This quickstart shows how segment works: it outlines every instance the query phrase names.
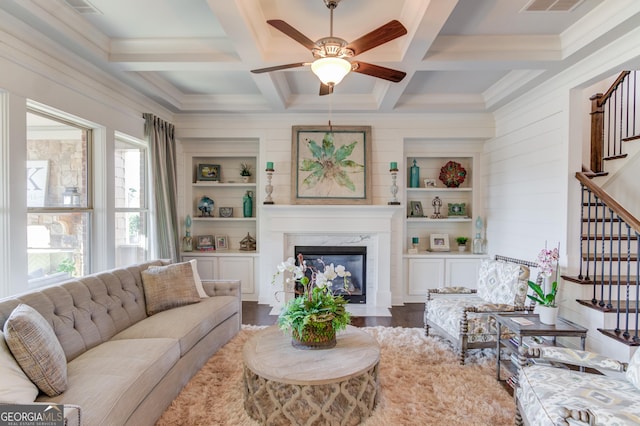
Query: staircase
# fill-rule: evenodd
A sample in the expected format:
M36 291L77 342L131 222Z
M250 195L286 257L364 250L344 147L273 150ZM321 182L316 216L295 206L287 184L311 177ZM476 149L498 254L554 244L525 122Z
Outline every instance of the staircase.
M591 152L590 167L575 174L582 191L581 209L580 264L578 276L562 276L565 281L582 286L579 293L585 296L576 301L585 309L595 311L584 316L599 322L596 327L599 333L628 348L627 353L632 354L631 347L640 346L640 284L640 264L638 257L640 250L640 220L619 203L607 189L608 184L617 173L629 172L628 162L640 154L640 91L637 86L640 79L640 73L633 71L624 71L605 94L598 94L592 97L591 128Z

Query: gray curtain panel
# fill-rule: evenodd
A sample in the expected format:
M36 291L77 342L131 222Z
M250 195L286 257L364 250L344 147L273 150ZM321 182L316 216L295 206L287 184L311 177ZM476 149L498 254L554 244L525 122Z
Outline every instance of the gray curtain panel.
M161 258L171 258L175 263L178 259L179 236L176 206L177 187L176 166L176 147L174 135L174 125L166 122L150 113L144 113L145 125L145 135L149 143L151 158L150 162L153 179L154 199L155 203L157 256Z

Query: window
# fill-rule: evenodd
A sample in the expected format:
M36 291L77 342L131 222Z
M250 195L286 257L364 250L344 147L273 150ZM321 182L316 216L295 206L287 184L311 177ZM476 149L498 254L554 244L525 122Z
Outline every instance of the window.
M142 262L148 259L148 225L149 219L147 181L147 149L143 143L120 136L116 136L114 157L115 179L115 266L119 267Z
M27 239L29 288L39 287L67 279L73 276L83 276L90 271L90 244L92 212L90 184L91 130L75 123L29 110L27 117Z

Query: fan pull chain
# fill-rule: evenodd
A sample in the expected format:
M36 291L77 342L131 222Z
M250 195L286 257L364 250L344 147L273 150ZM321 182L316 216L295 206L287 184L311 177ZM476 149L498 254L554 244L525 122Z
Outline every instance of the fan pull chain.
M331 121L332 115L332 107L333 101L332 103L333 97L331 93L329 96L329 118L328 122L330 134L331 132L333 135L333 130Z

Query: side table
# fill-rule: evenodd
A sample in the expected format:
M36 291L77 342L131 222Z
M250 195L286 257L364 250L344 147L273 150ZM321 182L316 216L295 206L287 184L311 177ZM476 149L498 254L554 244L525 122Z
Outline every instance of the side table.
M556 338L560 336L567 337L579 337L581 340L581 349L584 350L586 341L587 329L574 323L562 318L558 318L556 325L549 325L541 323L537 314L510 313L494 314L496 322L497 334L497 356L496 379L500 381L500 375L501 361L500 352L502 348L507 349L511 354L515 354L518 358L518 363L517 368L514 374L518 374L520 368L524 365L525 361L523 343L524 338L533 336L542 337L552 337L552 343L556 345ZM500 333L503 326L516 336L516 341L502 338Z

